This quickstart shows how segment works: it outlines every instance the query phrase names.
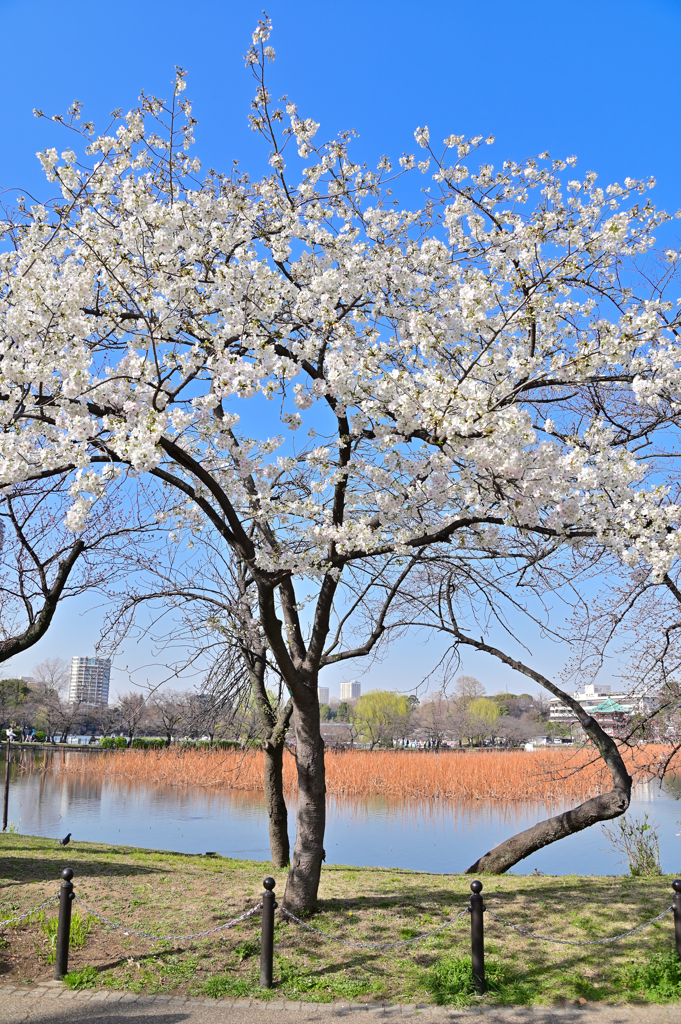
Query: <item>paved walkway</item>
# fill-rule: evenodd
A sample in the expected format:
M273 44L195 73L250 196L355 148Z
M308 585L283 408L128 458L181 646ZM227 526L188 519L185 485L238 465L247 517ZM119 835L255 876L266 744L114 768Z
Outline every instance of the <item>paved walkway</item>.
M331 1024L332 1018L343 1018L343 1024L368 1024L377 1018L413 1018L413 1024L419 1019L426 1024L473 1024L482 1017L491 1024L632 1024L681 1024L681 1004L667 1007L605 1006L591 1005L543 1008L485 1008L456 1011L448 1008L344 1003L320 1004L301 1003L276 999L266 1002L245 999L223 1000L161 996L138 996L113 992L71 992L55 981L23 987L0 986L0 1024L170 1024L289 1024L293 1021L303 1024Z

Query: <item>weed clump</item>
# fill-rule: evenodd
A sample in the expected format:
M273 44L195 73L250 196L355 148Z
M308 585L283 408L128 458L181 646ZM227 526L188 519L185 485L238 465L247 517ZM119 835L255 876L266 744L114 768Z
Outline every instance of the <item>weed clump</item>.
M648 822L647 812L642 820L625 816L619 819L611 826L602 826L603 832L616 850L624 855L632 876L662 876L660 860L658 826Z
M78 991L84 989L92 987L96 984L98 977L97 971L92 967L83 967L83 968L70 972L63 977L63 981L67 988Z
M429 989L437 1005L451 1005L462 1008L470 1005L475 995L471 956L444 956L431 969L429 977ZM516 970L502 961L486 957L485 968L486 991L495 995L495 1002L508 1004L531 1003L534 995L529 986L522 982Z
M675 952L653 954L647 961L626 965L619 970L617 980L623 994L636 999L644 998L648 1001L662 1003L677 1000L681 997L681 962Z
M78 912L74 912L71 918L69 948L81 948L85 946L88 935L96 921L94 915L89 915L84 919ZM56 945L58 925L58 916L46 919L42 911L38 916L41 930L46 938L48 946L47 961L50 965L55 962L56 954Z

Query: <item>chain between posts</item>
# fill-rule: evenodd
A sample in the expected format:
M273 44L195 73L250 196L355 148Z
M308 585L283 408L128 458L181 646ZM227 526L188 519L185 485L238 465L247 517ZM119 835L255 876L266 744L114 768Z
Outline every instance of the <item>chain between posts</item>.
M235 919L210 929L197 933L181 935L170 935L164 936L153 933L145 933L120 924L99 914L77 897L73 899L88 912L102 922L127 935L160 941L176 941L200 938L232 927L250 917L262 908L264 904L260 903Z
M59 894L55 894L44 902L39 905L32 910L15 918L5 919L0 920L0 929L31 917L45 907L59 900Z
M283 915L311 933L330 941L356 948L383 950L398 948L426 940L439 934L469 914L471 919L471 965L475 990L480 996L485 990L484 937L483 915L485 911L496 921L522 935L536 940L575 947L602 945L616 942L635 934L657 922L673 911L677 953L681 959L681 880L676 879L672 885L675 895L672 905L650 920L618 935L601 939L581 941L558 939L534 933L510 922L486 907L482 895L483 884L477 880L471 883L470 903L458 914L431 931L406 939L393 942L358 942L324 932L312 926L282 906ZM55 978L60 979L68 972L68 961L72 902L76 902L95 918L110 927L123 933L159 942L199 939L232 928L262 910L261 931L261 962L260 985L264 988L272 988L273 964L274 912L278 905L274 895L275 880L268 876L264 881L264 892L260 903L232 920L197 933L165 936L136 930L104 917L75 895L72 882L74 872L69 867L62 871L62 883L59 896L53 896L25 914L0 922L0 928L28 919L58 899L60 903L55 962Z
M675 908L671 905L662 912L652 919L628 931L612 937L595 940L581 941L575 941L555 939L546 936L538 935L522 928L502 918L487 908L488 915L505 926L513 929L524 936L551 943L572 946L588 946L606 944L620 940L647 928L664 917Z
M355 947L381 949L394 948L411 944L438 934L469 913L469 909L467 905L462 912L455 917L448 920L436 929L413 938L389 943L356 942L326 933L314 928L283 907L280 908L283 914L307 930L331 941Z

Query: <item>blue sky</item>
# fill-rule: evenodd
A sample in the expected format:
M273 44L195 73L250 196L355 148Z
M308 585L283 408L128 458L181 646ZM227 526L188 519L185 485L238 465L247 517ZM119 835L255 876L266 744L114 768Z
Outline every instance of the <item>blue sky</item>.
M451 133L495 135L497 142L483 157L497 163L549 151L553 156L579 155L578 173L595 169L602 182L653 175L659 182L652 199L672 211L681 204L678 45L681 41L681 0L572 0L570 4L531 0L346 0L342 5L301 0L274 0L266 8L274 23L273 44L278 55L269 80L275 97L287 92L302 114L321 122L319 140L348 127L360 132L354 153L369 161L415 149L413 130L427 123L435 140ZM195 0L191 3L149 0L88 3L83 0L0 0L0 36L3 40L3 100L0 106L0 187L46 196L44 180L34 153L50 144L65 148L65 136L31 114L35 106L55 114L77 98L85 103L85 115L103 126L110 109L133 106L140 89L168 98L174 65L183 65L189 73L187 92L199 121L196 151L205 166L228 171L233 158L258 175L264 168L264 147L246 126L253 83L242 61L264 0ZM10 667L27 673L34 662L47 656L91 653L101 612L81 616L89 601L61 609L55 628L41 644ZM422 648L413 645L372 672L371 685L406 685L425 657ZM501 685L520 688L508 672L469 658L464 665L495 690ZM131 646L119 663L139 664L148 660L148 651ZM537 647L538 667L552 672L555 649ZM327 680L336 692L340 680L360 673L337 672Z

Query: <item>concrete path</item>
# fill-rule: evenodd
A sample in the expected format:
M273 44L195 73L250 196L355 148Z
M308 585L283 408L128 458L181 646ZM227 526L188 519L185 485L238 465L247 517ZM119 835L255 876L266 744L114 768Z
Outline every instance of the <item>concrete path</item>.
M113 992L71 992L55 981L39 985L16 987L0 985L0 1024L161 1024L293 1024L329 1024L336 1018L343 1018L343 1024L368 1024L377 1019L411 1017L414 1024L419 1020L424 1024L473 1024L483 1018L493 1024L681 1024L681 1004L668 1007L606 1006L591 1005L543 1008L485 1008L456 1011L447 1008L344 1003L318 1004L301 1003L276 999L266 1002L251 1000L222 1000L161 996L138 996Z

